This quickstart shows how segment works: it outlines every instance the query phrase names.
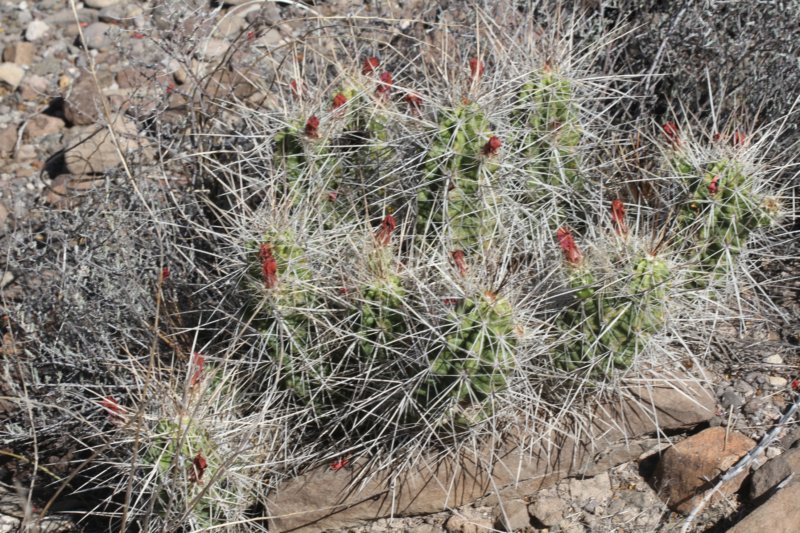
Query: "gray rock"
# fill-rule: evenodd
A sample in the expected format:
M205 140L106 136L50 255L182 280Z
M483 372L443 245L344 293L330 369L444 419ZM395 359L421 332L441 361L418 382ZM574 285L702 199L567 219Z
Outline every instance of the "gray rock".
M94 22L84 29L83 34L86 46L90 49L103 50L109 48L111 45L111 38L110 33L112 26L103 22Z
M554 496L540 497L532 504L528 508L529 514L534 518L542 525L546 527L551 527L555 526L562 521L564 512L567 508L567 504L559 498Z
M530 518L527 505L522 500L509 500L495 506L493 510L494 522L494 527L502 531L507 531L511 532L523 529L530 526Z
M49 16L44 19L45 22L52 26L75 26L75 17L73 12L70 8L66 8ZM78 12L78 22L90 24L98 20L98 12L93 9L80 9Z
M5 154L9 155L13 152L17 139L17 128L14 124L0 129L0 154Z
M754 387L750 385L747 381L743 380L738 380L734 385L734 390L740 393L746 398L748 398L753 395L755 391Z
M758 498L785 479L785 478L794 472L796 478L800 478L800 448L795 448L768 461L756 471L752 475L749 495L752 500Z
M728 388L721 396L720 403L724 409L728 409L732 407L736 408L745 405L745 399L742 394L739 393L732 388Z
M26 72L18 64L7 62L5 62L0 65L0 85L4 85L14 91L20 84Z
M43 38L50 30L50 26L45 22L41 20L32 20L28 25L25 32L25 39L30 42L34 42L39 40Z
M778 376L769 376L768 381L769 385L775 389L781 389L787 386L788 380L785 378Z
M143 14L143 10L141 6L131 3L116 3L100 10L99 15L99 20L103 22L116 24L124 26L129 26L135 23L135 19Z
M747 402L742 409L745 414L749 415L753 415L757 413L764 407L765 403L765 398L753 398Z
M773 354L763 359L763 363L773 365L779 365L783 364L783 360L780 354Z

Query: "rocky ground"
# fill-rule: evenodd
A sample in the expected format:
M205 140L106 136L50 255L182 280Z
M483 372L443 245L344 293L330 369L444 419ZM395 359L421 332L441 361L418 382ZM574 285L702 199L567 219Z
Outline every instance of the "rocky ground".
M50 210L74 207L85 191L105 186L104 172L117 166L117 149L102 124L97 95L101 91L116 113L114 128L133 160L153 161L151 145L180 129L188 76L181 64L166 59L158 41L147 37L153 31L176 32L168 3L127 0L86 0L73 6L60 0L0 3L0 50L0 241L4 249L35 234ZM729 467L767 433L795 400L800 374L800 307L797 282L799 245L790 243L783 256L764 268L766 274L785 278L770 291L785 313L783 322L753 325L743 337L738 330L725 333L742 339L734 353L707 358L719 411L707 423L673 435L643 456L588 479L565 479L553 487L519 500L490 505L481 503L433 515L371 522L351 531L473 532L495 529L521 531L679 531L689 506L676 510L675 502L694 495L699 489L679 473L689 462L680 454L670 467L657 453L671 444L703 450L725 449L726 453L701 453L691 468L712 478ZM722 114L745 113L753 125L768 123L791 110L800 82L796 60L800 34L791 2L751 9L748 2L585 2L598 13L598 24L630 23L635 29L621 38L620 55L607 59L606 69L668 73L643 82L645 109L629 110L660 120L667 112L664 101L681 101L694 113L707 115L709 101L716 101ZM792 531L790 514L768 490L792 473L800 475L797 422L793 420L778 432L777 439L752 461L752 473L731 482L725 495L699 515L691 531L724 531L751 511L787 523L769 531ZM206 25L220 23L202 47L188 36L185 45L194 47L193 61L209 63L228 52L230 43L249 32L265 51L305 32L305 10L291 2L245 2L228 0L197 20ZM464 15L458 2L378 2L343 0L335 2L312 2L322 15L347 14L389 18L408 17L457 24ZM14 476L24 460L0 449L0 532L14 531L31 507L25 504L25 492ZM4 303L24 293L26 273L4 269L0 283ZM74 527L62 516L48 524L49 532ZM159 106L165 121L156 128L145 121ZM794 125L781 141L789 149L798 136ZM721 88L709 98L707 80ZM222 78L219 82L236 91L236 82ZM3 358L15 353L4 343ZM251 26L255 20L269 20L269 25ZM0 385L0 417L4 407Z

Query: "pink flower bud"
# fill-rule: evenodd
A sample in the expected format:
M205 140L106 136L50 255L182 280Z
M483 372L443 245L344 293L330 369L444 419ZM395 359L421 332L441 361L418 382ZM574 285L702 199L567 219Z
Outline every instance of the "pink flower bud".
M733 134L732 138L732 142L734 147L741 147L745 146L746 142L746 134L740 130L736 130Z
M708 186L708 190L709 194L714 195L718 192L719 188L720 175L715 175L712 179Z

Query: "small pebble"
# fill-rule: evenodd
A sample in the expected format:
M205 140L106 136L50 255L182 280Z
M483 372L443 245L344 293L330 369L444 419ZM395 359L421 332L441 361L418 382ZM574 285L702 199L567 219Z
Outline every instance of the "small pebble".
M784 362L783 361L782 357L778 354L773 354L763 359L763 363L767 364L778 365L782 364Z
M745 404L745 399L742 395L731 388L728 388L722 395L720 399L720 403L724 409L728 409L732 407L740 407Z
M786 387L788 382L786 378L781 377L777 376L768 376L768 382L771 387L778 389Z

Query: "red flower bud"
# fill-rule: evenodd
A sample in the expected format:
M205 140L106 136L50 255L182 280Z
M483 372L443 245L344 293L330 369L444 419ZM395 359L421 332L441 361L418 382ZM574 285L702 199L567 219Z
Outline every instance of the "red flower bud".
M338 192L336 191L332 191L328 192L328 200L331 202L335 202L338 196Z
M671 144L676 147L681 145L680 137L680 133L677 125L673 121L668 121L662 126L662 130L664 135Z
M466 275L467 269L465 262L465 254L462 250L458 249L451 252L451 257L455 264L458 269L459 273L462 277Z
M120 414L122 410L120 406L113 396L108 396L103 399L100 403L101 407L108 410L113 414Z
M319 138L319 132L318 130L320 122L319 118L313 115L307 120L305 127L305 134L310 138Z
M348 101L347 97L343 94L341 93L337 93L333 98L333 104L332 102L333 109L336 109L342 106Z
M376 93L380 96L386 96L390 91L392 87L393 83L393 77L390 71L386 71L380 74L380 83L376 89Z
M746 134L740 130L736 130L733 134L732 138L733 146L736 147L741 147L745 146L746 142Z
M269 289L275 288L277 284L277 263L272 252L271 245L267 243L262 243L259 252L259 257L261 261L262 271L266 287Z
M709 194L714 195L718 192L719 188L720 175L715 175L712 179L708 186L708 190Z
M403 99L411 108L417 111L421 108L422 102L422 98L418 95L414 93L408 93Z
M163 268L162 266L161 276L161 280L162 282L169 278L170 276L170 272L169 267L165 266Z
M566 261L572 265L579 265L581 262L583 257L574 240L569 229L562 227L557 230L557 239L565 257Z
M497 155L502 145L502 141L497 136L491 136L485 145L483 146L482 151L483 155L488 156L492 156Z
M791 386L792 390L797 391L799 388L800 390L800 379L796 378L791 382Z
M628 234L628 229L625 220L625 210L623 202L618 199L612 200L611 212L611 216L617 235L624 236Z
M469 66L471 74L471 78L475 80L480 78L484 74L485 70L484 63L476 57L469 58Z
M303 80L291 80L290 85L291 91L294 98L297 99L301 98L303 95Z
M198 451L192 462L192 471L189 478L191 482L201 482L204 473L208 466L207 459L203 456L202 451Z
M205 358L200 353L194 352L192 360L192 365L195 369L190 382L192 387L196 386L199 382L201 378L204 367Z
M337 471L343 468L348 465L349 461L347 458L341 458L331 464L331 469L335 471Z
M372 56L365 59L362 65L362 74L367 75L371 74L379 67L380 63L377 57Z
M396 227L396 220L391 214L387 214L384 218L375 236L377 243L382 246L386 246L390 244L392 234Z

